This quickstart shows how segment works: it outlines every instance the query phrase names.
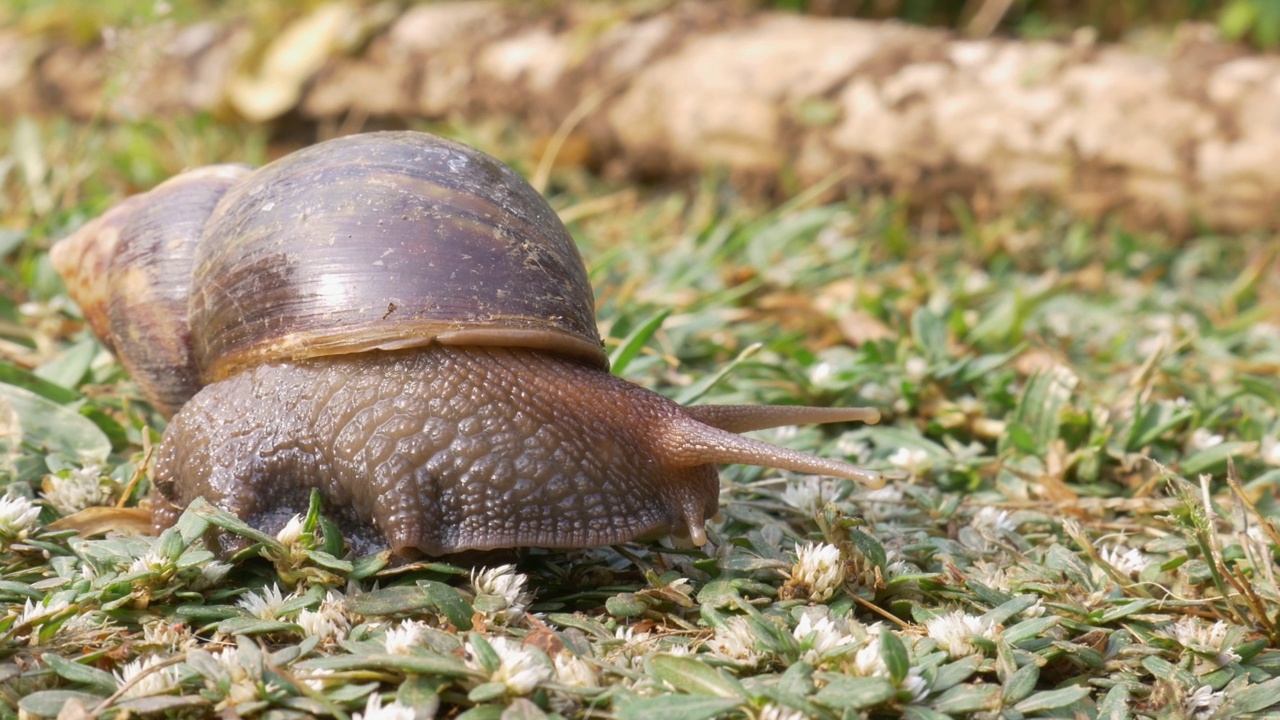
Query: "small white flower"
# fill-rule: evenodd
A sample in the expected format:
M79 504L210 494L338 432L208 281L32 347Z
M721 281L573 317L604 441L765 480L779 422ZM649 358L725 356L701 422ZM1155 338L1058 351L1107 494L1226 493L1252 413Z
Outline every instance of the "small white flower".
M237 606L250 615L263 620L275 620L282 619L279 614L282 605L295 597L292 593L287 596L283 596L278 584L274 583L269 587L263 587L261 594L249 592L237 600Z
M297 543L301 535L304 528L304 524L303 517L299 514L295 514L277 534L276 539L285 546L291 546Z
M1211 686L1203 685L1184 698L1182 704L1184 716L1193 720L1206 720L1214 714L1225 701L1225 691L1215 692Z
M1120 544L1110 547L1103 547L1099 549L1099 558L1127 577L1135 577L1141 574L1152 562L1142 551L1135 548L1129 548Z
M341 593L330 589L316 610L301 610L296 621L307 636L317 636L322 642L342 640L351 626L343 608L344 599Z
M936 617L926 622L927 634L947 650L951 656L958 658L977 653L979 649L971 642L975 638L994 640L997 635L996 628L980 617L967 614L959 610L945 615Z
M878 636L873 636L868 643L859 649L854 656L854 673L859 676L866 677L876 676L889 677L889 672L881 654Z
M353 720L414 720L415 714L413 707L403 705L395 701L383 706L380 694L375 691L369 696L363 713L357 712L352 715Z
M598 686L596 675L591 665L581 658L567 651L562 651L555 656L554 661L555 678L557 682L567 686L579 688L593 688Z
M912 473L917 473L926 468L930 456L925 450L918 448L900 447L887 459L889 463L897 467L902 468Z
M111 498L112 488L103 482L98 466L89 465L69 472L65 479L54 474L45 476L42 485L42 491L46 501L63 514L71 514L92 506L99 506L108 504Z
M912 356L906 360L904 367L904 373L907 379L913 382L917 383L925 378L929 368L928 362L923 358L916 356Z
M502 683L511 695L524 695L530 692L541 682L551 679L553 672L553 667L544 654L533 648L527 648L506 637L496 637L489 640L490 645L498 656L500 661L499 667L493 671L489 679L492 682ZM472 644L467 642L466 649L469 656L474 658L478 655Z
M1188 444L1190 450L1203 450L1221 444L1224 440L1224 436L1220 434L1216 434L1205 428L1197 428L1190 436Z
M500 599L505 606L498 610L486 614L498 616L502 618L522 613L532 599L532 594L525 591L528 576L515 572L515 565L508 564L489 569L473 570L471 578L473 588L478 595L486 595Z
M176 623L164 618L156 618L143 623L143 645L155 647L170 651L182 651L195 645L195 639L187 625L180 622Z
M15 625L33 624L40 624L44 621L66 610L70 605L66 599L59 598L54 600L47 599L43 602L34 602L30 598L25 601L23 611L15 622Z
M1260 455L1263 462L1272 466L1280 466L1280 437L1274 434L1269 434L1262 438L1260 444Z
M881 488L861 493L857 499L859 505L868 519L883 521L901 517L907 514L907 509L905 503L905 496L901 488L894 484L889 484Z
M147 551L143 556L135 559L126 572L126 574L134 574L150 572L162 573L172 568L174 564L173 561L161 555L153 548Z
M725 624L716 628L715 635L705 643L712 653L722 658L748 665L755 665L760 661L761 655L756 649L756 637L746 618L741 616L732 616L726 620Z
M922 675L921 668L912 666L900 685L900 688L906 690L911 694L912 702L917 702L923 699L929 693L929 686L927 681Z
M827 502L835 499L836 492L833 484L818 476L804 476L789 482L781 495L781 499L787 504L809 516L814 516L824 507Z
M335 671L327 668L316 668L303 671L304 672L296 677L310 689L316 692L322 692L331 681Z
M123 698L139 698L162 694L174 688L179 682L177 667L171 666L156 668L162 661L161 657L154 655L148 656L125 664L122 671L113 671L118 686L123 687L129 683L133 683L123 693Z
M41 509L25 497L14 496L0 497L0 540L23 540L35 526ZM5 544L0 541L0 547Z
M799 711L770 702L764 705L760 710L757 716L757 720L805 720L806 715Z
M384 646L388 654L399 655L405 655L410 654L413 648L420 645L424 630L428 627L425 622L414 620L407 620L400 623L398 627L387 630L384 636Z
M1019 525L1010 518L1009 511L990 506L984 506L972 518L971 525L985 536L990 537L996 537L1016 530Z
M191 579L190 584L191 589L199 591L208 589L217 586L234 566L220 561L212 561L201 564L200 575Z
M1216 655L1215 660L1220 667L1239 661L1241 657L1230 644L1229 628L1225 622L1219 620L1211 625L1196 616L1187 615L1180 618L1170 631L1166 630L1163 634L1170 635L1186 648L1200 652L1210 652Z
M808 595L811 600L824 601L832 597L845 581L845 565L839 549L834 545L823 543L810 543L802 547L796 544L797 561L793 566L788 584L808 588Z
M805 612L801 616L793 632L793 636L800 644L803 659L812 664L818 664L822 655L843 646L852 647L855 639L849 636L845 628L827 613L815 612Z

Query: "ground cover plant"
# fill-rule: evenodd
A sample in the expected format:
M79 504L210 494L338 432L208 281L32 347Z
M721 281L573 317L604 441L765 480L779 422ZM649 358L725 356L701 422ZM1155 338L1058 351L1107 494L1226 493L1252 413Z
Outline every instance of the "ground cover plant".
M259 162L276 153L262 133L199 120L108 126L17 120L0 139L0 353L0 715L82 717L181 716L768 718L911 717L1261 717L1280 712L1280 632L1275 487L1280 478L1280 280L1273 238L1201 236L1177 240L1084 223L1042 206L981 223L957 205L958 227L943 229L887 197L824 205L815 191L775 208L746 202L714 176L683 190L608 186L575 171L553 172L546 190L587 257L615 372L685 402L790 402L876 405L886 414L881 426L772 430L765 439L881 468L894 478L884 490L754 468L723 468L722 516L703 551L659 543L573 552L532 552L484 567L444 561L393 566L384 555L349 557L319 506L272 538L200 503L160 538L101 531L137 522L147 489L146 462L163 426L112 357L90 338L47 263L48 245L126 193L148 187L185 166L224 160ZM534 175L532 140L501 125L443 128ZM199 538L212 525L248 536L256 546L223 562Z

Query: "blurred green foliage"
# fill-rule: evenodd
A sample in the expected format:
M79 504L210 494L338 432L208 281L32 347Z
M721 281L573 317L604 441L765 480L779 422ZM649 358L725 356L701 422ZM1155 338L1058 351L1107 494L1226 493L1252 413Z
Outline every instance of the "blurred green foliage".
M1031 37L1061 37L1080 27L1093 27L1103 40L1118 40L1136 31L1188 21L1214 22L1228 39L1248 42L1264 50L1280 46L1280 3L1276 0L768 0L765 4L773 7L815 14L876 19L896 19L910 23L949 28L982 34L991 31Z

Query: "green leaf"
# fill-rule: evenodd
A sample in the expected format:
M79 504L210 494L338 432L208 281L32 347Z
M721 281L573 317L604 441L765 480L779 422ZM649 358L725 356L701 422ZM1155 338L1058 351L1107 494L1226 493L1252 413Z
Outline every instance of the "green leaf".
M650 675L666 682L679 691L694 695L729 697L745 699L747 695L741 685L718 670L695 659L687 657L657 654L648 659L647 668Z
M744 362L754 355L763 347L763 343L755 343L743 349L735 359L721 367L719 371L711 375L705 376L687 387L675 395L674 401L682 405L692 404L704 395L717 383L732 372Z
M90 709L103 701L104 697L83 692L70 690L47 690L33 693L19 700L18 705L20 709L33 715L51 718L58 717L63 709L68 703L77 702Z
M1061 709L1089 697L1092 689L1082 686L1071 686L1037 693L1016 704L1013 709L1025 714Z
M40 378L28 371L6 362L0 362L0 383L20 387L36 394L57 404L64 405L80 400L83 396L78 392Z
M1239 441L1228 441L1217 444L1196 452L1179 462L1178 469L1183 475L1189 478L1208 472L1214 472L1225 470L1228 459L1240 456L1242 452L1246 452L1254 443Z
M102 347L92 338L86 338L69 347L62 353L34 370L33 374L39 378L67 389L73 389L77 387L85 375L92 361Z
M896 697L897 693L896 687L885 677L843 678L833 679L813 697L814 701L835 709L851 708L856 709L871 707L888 701Z
M115 692L117 688L116 680L110 673L66 659L52 653L45 653L43 657L44 662L60 677L71 682L90 686L94 690L99 691L107 695Z
M959 715L971 713L986 709L993 709L999 707L1001 688L995 685L960 685L953 687L931 702L930 707L936 711L952 715Z
M934 692L940 692L950 688L966 680L976 672L981 664L981 659L971 655L938 668L935 675L931 688Z
M465 631L471 629L472 608L452 587L435 581L419 580L415 586L395 586L355 596L348 603L348 609L357 614L373 616L393 616L425 609L433 609L442 613L458 628Z
M913 313L911 320L911 329L913 339L918 350L933 364L947 359L948 354L947 343L947 329L943 320L926 306L922 306Z
M880 633L880 654L889 672L893 685L900 685L907 676L910 669L910 659L906 649L900 638L892 632L886 631Z
M325 669L337 671L360 670L379 670L394 669L402 672L452 678L465 678L482 677L482 673L468 667L458 659L420 650L416 650L412 655L371 653L366 655L343 655L308 659L296 663L295 667L314 669Z
M671 313L672 309L668 307L660 310L649 317L642 323L631 331L610 356L611 373L618 376L624 376L626 369L630 363L641 351Z
M5 426L5 432L0 435L0 468L7 458L14 457L21 453L20 445L24 443L38 447L47 452L56 453L82 463L102 463L111 451L110 440L97 425L76 411L47 399L29 390L6 384L0 384L0 426Z
M1052 441L1058 437L1062 414L1078 382L1077 376L1065 366L1056 365L1049 369L1037 372L1027 381L1014 412L1006 425L1015 435L1004 435L999 444L1000 453L1015 447L1027 454L1044 455Z
M1039 667L1035 662L1029 662L1019 668L1005 681L1002 693L1002 702L1006 705L1012 705L1028 697L1035 688L1038 681L1040 672Z
M625 703L618 709L617 720L710 720L741 706L741 701L737 699L712 697L692 697L685 695L667 695L657 697L643 698Z
M1097 720L1127 720L1131 717L1128 707L1130 697L1128 686L1120 682L1109 690L1098 707Z
M1043 617L1029 619L1016 624L1006 629L1003 634L1004 639L1012 646L1028 640L1042 637L1047 630L1059 624L1061 617L1048 615Z
M1240 714L1257 712L1280 705L1280 676L1241 690L1235 690L1228 694L1226 702L1221 706L1215 716L1223 718L1235 717Z

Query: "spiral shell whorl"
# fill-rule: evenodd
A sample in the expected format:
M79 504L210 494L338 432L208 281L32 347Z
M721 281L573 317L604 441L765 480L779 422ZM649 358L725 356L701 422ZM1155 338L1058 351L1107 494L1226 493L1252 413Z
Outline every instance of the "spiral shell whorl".
M391 132L344 137L307 148L261 168L226 194L208 223L206 237L195 258L191 312L195 353L206 384L267 360L295 359L431 344L501 345L547 349L607 366L594 320L594 300L578 250L554 212L529 184L501 163L474 149L421 133Z

